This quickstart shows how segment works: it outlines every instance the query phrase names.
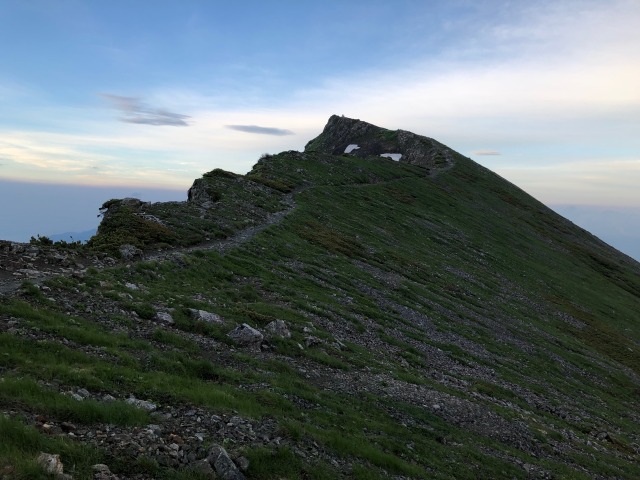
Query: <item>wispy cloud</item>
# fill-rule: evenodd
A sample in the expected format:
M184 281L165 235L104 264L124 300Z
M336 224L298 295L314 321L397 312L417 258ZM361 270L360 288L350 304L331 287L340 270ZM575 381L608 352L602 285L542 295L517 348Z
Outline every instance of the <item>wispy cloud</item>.
M8 161L3 168L3 177L7 179L97 185L101 184L122 185L169 185L181 182L186 185L196 176L193 172L168 172L168 167L173 166L173 158L167 159L165 153L158 147L148 153L149 158L142 161L132 153L139 148L152 148L153 138L140 142L140 147L135 146L128 148L119 146L135 139L104 136L79 136L42 132L13 132L5 135L0 132L0 158Z
M493 150L478 150L472 152L473 155L482 156L497 156L502 155L499 151Z
M243 132L248 133L268 135L279 136L294 135L294 132L289 130L271 127L264 127L253 125L225 125L226 128Z
M80 149L73 145L64 144L57 139L55 135L45 135L43 139L37 135L26 133L17 132L10 135L0 135L0 155L9 163L3 163L7 168L7 174L11 176L13 172L22 172L27 177L35 173L40 173L42 177L50 179L54 177L59 178L72 177L85 174L95 166L108 162L112 159L107 155Z
M116 123L99 111L88 120L80 109L69 112L62 109L43 115L40 105L34 116L55 119L57 124L26 132L14 132L17 126L0 127L0 154L5 153L3 173L23 168L33 177L50 180L55 176L84 181L88 164L102 168L90 181L145 184L153 177L164 185L187 185L203 172L219 167L241 173L248 171L261 153L303 148L306 142L320 133L329 115L337 112L389 128L401 128L438 139L458 151L473 152L478 158L543 201L585 202L596 197L617 204L640 203L636 187L624 183L640 179L629 163L616 172L610 161L633 155L640 145L635 134L640 107L640 66L628 60L640 55L639 5L636 0L614 0L615 8L592 1L582 9L563 6L544 8L535 2L518 16L519 21L496 20L465 44L482 47L462 55L416 56L392 69L379 67L371 70L342 71L334 77L318 76L317 81L302 83L281 96L271 95L278 103L248 101L246 88L214 89L209 85L170 85L160 88L146 87L144 99L110 94L101 95L118 111L123 123ZM567 170L561 165L590 159L596 146L603 161L588 167L590 178L580 174L582 165L573 163ZM127 123L191 126L187 129L131 128ZM624 193L604 189L603 177L607 177L607 186L622 181ZM20 151L2 147L3 136L10 143L31 147ZM59 121L68 123L69 136L47 133L60 131ZM51 146L69 147L70 151L51 151ZM191 122L180 111L186 111L198 121ZM274 126L295 125L295 132ZM535 166L550 164L543 172ZM74 165L63 163L72 158Z
M110 94L99 94L104 98L110 102L114 108L118 109L122 114L121 120L127 123L144 124L158 126L188 126L186 119L190 118L189 116L168 111L164 109L149 106L142 102L139 98L122 96Z

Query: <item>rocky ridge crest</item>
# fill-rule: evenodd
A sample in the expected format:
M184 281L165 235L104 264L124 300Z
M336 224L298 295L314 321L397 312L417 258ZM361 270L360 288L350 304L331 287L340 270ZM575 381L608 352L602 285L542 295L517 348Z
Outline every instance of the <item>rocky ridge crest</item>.
M353 119L342 116L332 115L320 136L308 143L305 147L305 152L320 152L332 155L343 155L346 151L350 150L348 154L362 158L387 154L401 154L399 161L424 167L430 169L439 170L452 167L454 163L453 153L451 149L431 138L419 135L403 130L388 130L357 119ZM347 149L351 144L358 147L353 149Z
M322 134L303 151L264 156L245 177L215 169L194 182L188 201L151 204L132 198L105 202L105 216L96 240L87 249L0 242L0 277L14 286L0 291L0 437L0 478L18 476L22 464L13 458L36 462L59 478L106 480L180 478L185 469L194 478L396 478L633 478L638 475L640 407L637 396L640 380L638 325L634 320L640 301L640 266L557 215L509 183L434 140L400 130L392 132L361 121L332 116ZM12 431L37 439L28 446L14 444ZM386 153L403 155L398 162L379 156Z

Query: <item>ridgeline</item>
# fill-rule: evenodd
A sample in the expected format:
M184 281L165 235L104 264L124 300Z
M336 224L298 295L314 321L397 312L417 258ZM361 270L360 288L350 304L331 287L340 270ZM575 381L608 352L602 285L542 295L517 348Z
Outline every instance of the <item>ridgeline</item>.
M101 226L88 245L0 242L0 478L149 479L336 479L496 479L501 478L640 479L640 264L558 215L509 182L435 140L401 130L393 131L344 117L332 116L323 132L302 151L266 155L244 176L216 169L194 182L186 202L146 203L136 199L112 199L103 204Z

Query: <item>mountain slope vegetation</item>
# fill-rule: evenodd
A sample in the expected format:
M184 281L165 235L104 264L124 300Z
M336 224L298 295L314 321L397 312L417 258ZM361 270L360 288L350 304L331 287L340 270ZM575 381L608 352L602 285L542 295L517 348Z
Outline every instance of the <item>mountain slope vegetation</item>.
M9 478L50 478L36 460L40 452L59 454L66 473L76 478L98 478L91 466L105 463L116 478L225 478L211 453L222 446L246 479L488 478L640 478L640 265L565 219L497 175L434 140L400 130L391 131L357 120L333 116L320 136L309 143L304 151L265 155L245 177L216 169L195 182L187 202L148 204L132 199L106 201L102 224L84 253L94 265L73 276L54 276L39 284L24 282L21 289L0 298L0 475ZM145 253L142 259L123 254L133 248ZM263 333L240 338L229 332ZM398 162L381 154L401 154Z

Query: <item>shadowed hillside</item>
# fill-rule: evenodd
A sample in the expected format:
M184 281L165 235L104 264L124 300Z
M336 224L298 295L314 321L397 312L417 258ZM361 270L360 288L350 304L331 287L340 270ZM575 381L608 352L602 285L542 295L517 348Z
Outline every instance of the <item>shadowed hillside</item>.
M42 266L43 274L0 297L0 478L48 478L35 460L41 452L59 455L64 471L76 478L419 479L536 478L573 479L640 478L640 265L558 215L504 179L432 139L401 130L389 131L358 120L332 116L321 135L307 144L305 150L264 156L246 176L215 170L195 181L186 202L147 204L134 199L108 200L98 234L84 247L0 245L6 279L23 278L26 262ZM54 255L66 255L74 264L68 272L52 267Z

